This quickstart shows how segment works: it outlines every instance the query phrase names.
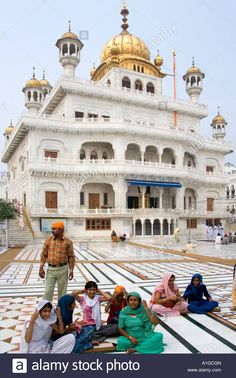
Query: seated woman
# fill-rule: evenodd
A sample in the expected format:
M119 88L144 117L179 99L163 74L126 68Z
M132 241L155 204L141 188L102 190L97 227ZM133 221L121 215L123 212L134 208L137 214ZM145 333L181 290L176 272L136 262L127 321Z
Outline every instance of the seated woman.
M188 310L194 313L203 314L205 314L210 311L219 312L221 311L219 307L218 306L218 302L212 300L212 299L206 288L205 284L202 283L203 279L201 275L199 274L194 274L192 277L191 282L188 286L183 296L187 301L188 299ZM203 296L207 297L205 298L207 299L203 299Z
M116 286L112 297L110 301L106 306L105 308L105 312L109 312L109 315L107 320L107 324L118 324L120 311L127 305L126 298L127 293L124 287L122 286ZM118 332L118 327L117 330Z
M71 353L80 353L86 350L93 348L94 342L93 344L92 339L94 328L89 326L84 326L84 321L79 321L78 317L73 323L73 312L76 306L75 299L72 295L66 294L59 299L58 304L61 310L61 313L64 326L64 334L73 333L75 340L75 345ZM53 339L57 339L62 336L54 332L53 335Z
M117 333L117 327L114 325L102 325L101 318L101 302L105 302L111 300L111 295L104 292L99 289L96 283L92 281L88 281L85 286L85 289L72 292L72 296L79 302L82 309L83 315L84 327L90 327L90 330L92 330L92 339L95 341L94 345L98 344L103 341L108 337L114 337Z
M52 310L52 304L47 300L41 300L36 307L36 310L32 316L30 320L25 321L21 337L20 349L20 353L71 353L75 343L75 337L71 334L63 336L58 340L54 342L51 341L51 334L53 329L60 334L64 334L64 327L62 319L60 310L58 307L54 310ZM56 323L58 318L58 324Z
M161 315L174 316L178 316L181 314L187 313L187 304L184 300L180 295L177 285L174 282L176 277L171 273L165 273L162 278L162 282L158 284L155 288L150 301L150 306L153 312Z
M215 243L217 244L221 244L222 242L221 235L222 234L218 233L215 239Z
M111 234L112 243L113 242L118 242L119 240L119 239L115 231L113 230Z
M158 354L164 351L163 342L163 337L162 333L154 332L153 328L158 324L158 319L148 308L146 301L142 301L140 295L135 292L130 292L127 296L127 301L128 305L120 311L119 322L119 331L122 336L118 337L117 351L126 351L129 353L134 353L136 352L144 354Z

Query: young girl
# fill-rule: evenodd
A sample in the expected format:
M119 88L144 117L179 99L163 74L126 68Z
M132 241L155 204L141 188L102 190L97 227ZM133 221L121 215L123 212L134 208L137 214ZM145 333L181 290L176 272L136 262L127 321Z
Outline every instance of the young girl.
M192 277L191 282L188 286L183 296L187 301L188 299L188 310L194 313L203 314L205 314L210 311L218 312L221 310L218 306L218 302L212 300L211 296L208 292L206 286L202 283L203 279L201 275L199 274L194 274ZM206 299L202 299L204 295Z
M58 307L54 310L52 310L52 304L47 300L41 300L36 307L36 311L32 315L30 320L25 321L21 337L20 349L20 353L71 353L75 343L75 339L73 335L69 334L62 337L54 342L51 341L51 334L53 329L60 334L64 334L64 327L62 319L60 310ZM58 318L58 324L56 323Z
M101 302L108 301L111 299L111 295L104 292L100 290L95 282L90 281L85 284L85 289L72 292L72 294L79 303L82 309L85 332L92 334L91 340L97 341L92 344L96 345L103 341L108 337L112 337L117 335L117 326L111 325L102 325L101 318Z

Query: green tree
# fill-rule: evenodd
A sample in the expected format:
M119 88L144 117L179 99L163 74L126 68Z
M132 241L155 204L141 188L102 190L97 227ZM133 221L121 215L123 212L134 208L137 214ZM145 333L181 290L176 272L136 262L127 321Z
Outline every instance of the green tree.
M2 199L0 199L0 221L5 221L6 223L6 246L8 249L9 245L9 236L8 238L9 232L9 219L15 219L19 214L19 212L15 206L15 203L13 202Z

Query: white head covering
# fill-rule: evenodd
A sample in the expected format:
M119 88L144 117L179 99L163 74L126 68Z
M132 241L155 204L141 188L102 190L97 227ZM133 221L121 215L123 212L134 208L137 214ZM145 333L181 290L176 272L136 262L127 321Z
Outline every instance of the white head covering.
M94 295L96 296L92 299L87 296L89 295L85 295L85 302L84 300L82 307L81 305L82 311L84 310L86 306L90 307L92 310L92 318L94 319L96 326L96 330L98 330L101 326L101 313L100 300L100 296L98 295Z
M57 319L57 316L54 309L52 309L49 318L46 320L44 320L39 313L38 317L35 322L34 325L31 342L30 343L37 345L37 347L41 346L41 344L43 344L47 343L50 337L52 330L53 329L49 326L52 324L56 323ZM25 337L26 329L29 325L29 320L26 320L22 331L20 347L20 352L23 353L27 353L29 348L29 343L26 342ZM40 311L47 303L52 303L47 300L42 299L36 306L36 311Z

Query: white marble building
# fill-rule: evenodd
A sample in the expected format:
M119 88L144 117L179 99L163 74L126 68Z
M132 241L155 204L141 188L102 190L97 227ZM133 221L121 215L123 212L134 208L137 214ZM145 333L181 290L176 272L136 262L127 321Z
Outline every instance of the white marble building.
M220 200L225 194L226 176L224 172L224 157L232 151L232 144L225 142L226 122L219 113L213 120L211 125L213 132L212 140L200 135L200 121L208 115L207 106L199 101L203 87L204 73L193 64L183 77L188 98L183 100L165 96L163 92L166 74L161 71L163 60L159 55L151 63L149 47L139 38L129 33L127 21L128 10L124 6L121 12L123 18L122 31L106 43L101 54L101 64L91 70L91 80L83 80L75 77L75 70L83 56L82 52L83 44L70 29L55 43L59 50L59 60L65 71L52 88L47 79L37 80L35 75L24 85L25 105L28 111L22 115L16 125L5 131L6 144L1 161L7 164L10 176L9 187L9 198L16 198L27 208L36 237L41 237L53 218L65 218L68 235L77 238L109 237L112 230L132 236L151 236L172 234L177 224L185 234L191 226L193 234L205 233L206 221L225 221L229 214Z

